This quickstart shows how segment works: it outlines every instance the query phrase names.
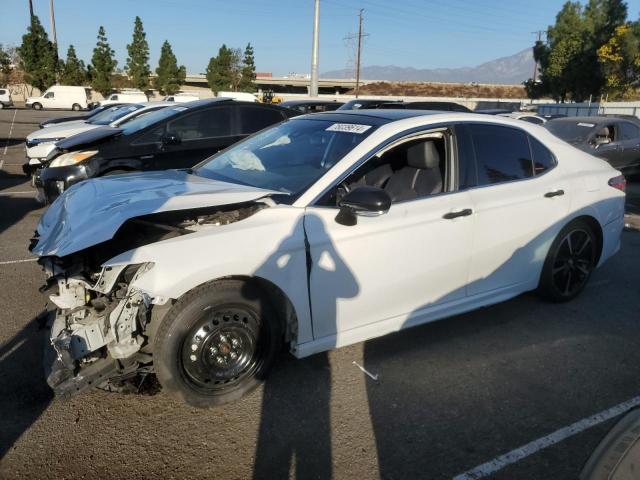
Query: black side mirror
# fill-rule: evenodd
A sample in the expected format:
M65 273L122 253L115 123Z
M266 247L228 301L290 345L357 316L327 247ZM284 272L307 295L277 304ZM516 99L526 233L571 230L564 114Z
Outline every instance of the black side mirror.
M174 145L179 145L181 142L181 138L174 134L167 134L162 137L161 141L163 145L163 146Z
M378 216L387 213L391 205L391 199L387 192L379 188L370 186L363 186L355 189L344 196L339 202L340 211L334 220L339 223L346 226L352 226L357 224L357 216L370 216L368 217Z

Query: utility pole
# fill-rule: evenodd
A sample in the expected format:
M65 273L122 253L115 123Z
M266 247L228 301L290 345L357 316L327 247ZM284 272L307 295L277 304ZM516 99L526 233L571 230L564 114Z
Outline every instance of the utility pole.
M54 8L54 0L50 0L50 17L52 33L53 40L53 44L55 49L56 55L56 57L58 53L57 40L55 23Z
M318 54L319 46L319 22L320 0L315 0L314 13L313 39L312 48L311 76L309 93L311 97L318 97L318 72L319 52Z
M363 33L362 27L363 21L363 15L364 9L360 9L358 16L359 20L358 33L357 35L351 35L344 38L347 42L357 38L356 62L355 69L356 79L355 92L355 96L357 99L359 94L360 78L361 61L362 41L363 37L367 37L368 34Z
M363 13L364 9L360 9L359 14L359 19L358 42L357 47L356 70L356 79L355 96L357 99L359 94L360 72L361 53L362 41L362 27Z
M33 7L33 5L32 0L28 0L29 6L30 15L30 19L34 16Z
M534 59L535 61L533 76L533 79L534 85L537 80L538 71L539 67L537 59ZM537 43L541 42L541 38L545 31L541 30L539 30L535 32L531 32L534 34L537 34L537 40L536 45L538 44Z

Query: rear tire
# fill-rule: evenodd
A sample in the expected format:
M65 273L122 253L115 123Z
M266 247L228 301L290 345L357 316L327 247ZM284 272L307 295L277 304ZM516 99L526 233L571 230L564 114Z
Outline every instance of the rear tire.
M72 106L72 110L75 111L79 111L81 110L81 106L78 104L73 104Z
M543 268L537 292L545 299L555 302L565 302L573 299L584 289L596 265L598 251L599 247L597 238L589 224L581 220L577 220L565 226L560 232L552 244L547 255Z
M0 102L0 110L4 109L4 104Z
M250 282L234 280L207 283L194 289L180 298L163 319L155 336L153 353L155 369L159 381L165 391L175 398L196 407L205 408L225 404L239 399L254 389L265 379L282 347L283 337L281 322L262 290Z
M32 108L35 110L42 110L42 106L41 104L36 102L36 104L35 102L32 106Z

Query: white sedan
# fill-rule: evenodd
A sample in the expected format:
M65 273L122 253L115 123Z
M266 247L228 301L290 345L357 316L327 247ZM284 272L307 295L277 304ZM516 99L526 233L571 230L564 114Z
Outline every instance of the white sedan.
M122 104L108 108L86 121L82 119L40 129L29 134L26 139L26 153L27 161L31 171L41 167L46 163L47 157L55 147L55 143L77 134L92 130L102 126L118 127L128 121L158 109L175 104L168 102L149 102L140 104Z
M386 110L361 112L337 112L298 117L265 130L217 154L192 169L151 172L88 180L70 188L44 213L31 247L49 276L47 286L58 291L50 297L57 308L51 329L52 356L47 381L58 394L69 395L94 386L122 386L140 373L155 372L165 391L190 404L205 407L238 399L264 379L283 343L299 358L486 306L534 289L551 301L569 301L582 291L593 270L619 250L625 202L625 178L606 163L557 139L543 128L520 121L473 114Z

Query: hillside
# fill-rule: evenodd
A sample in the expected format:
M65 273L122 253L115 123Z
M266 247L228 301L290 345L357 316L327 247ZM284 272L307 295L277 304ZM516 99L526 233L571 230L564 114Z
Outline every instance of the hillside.
M421 97L445 97L488 98L517 99L526 98L526 93L523 87L515 85L476 85L449 83L431 83L425 82L421 83L401 82L379 82L365 85L360 88L360 95L420 96Z
M520 84L532 76L534 65L532 50L526 49L514 55L497 59L472 67L424 69L418 69L410 67L388 66L364 66L361 71L361 79L417 82L422 82L426 81L439 82L468 83L472 82L490 84L509 84L513 85ZM353 70L343 69L325 72L321 76L325 78L353 78Z

